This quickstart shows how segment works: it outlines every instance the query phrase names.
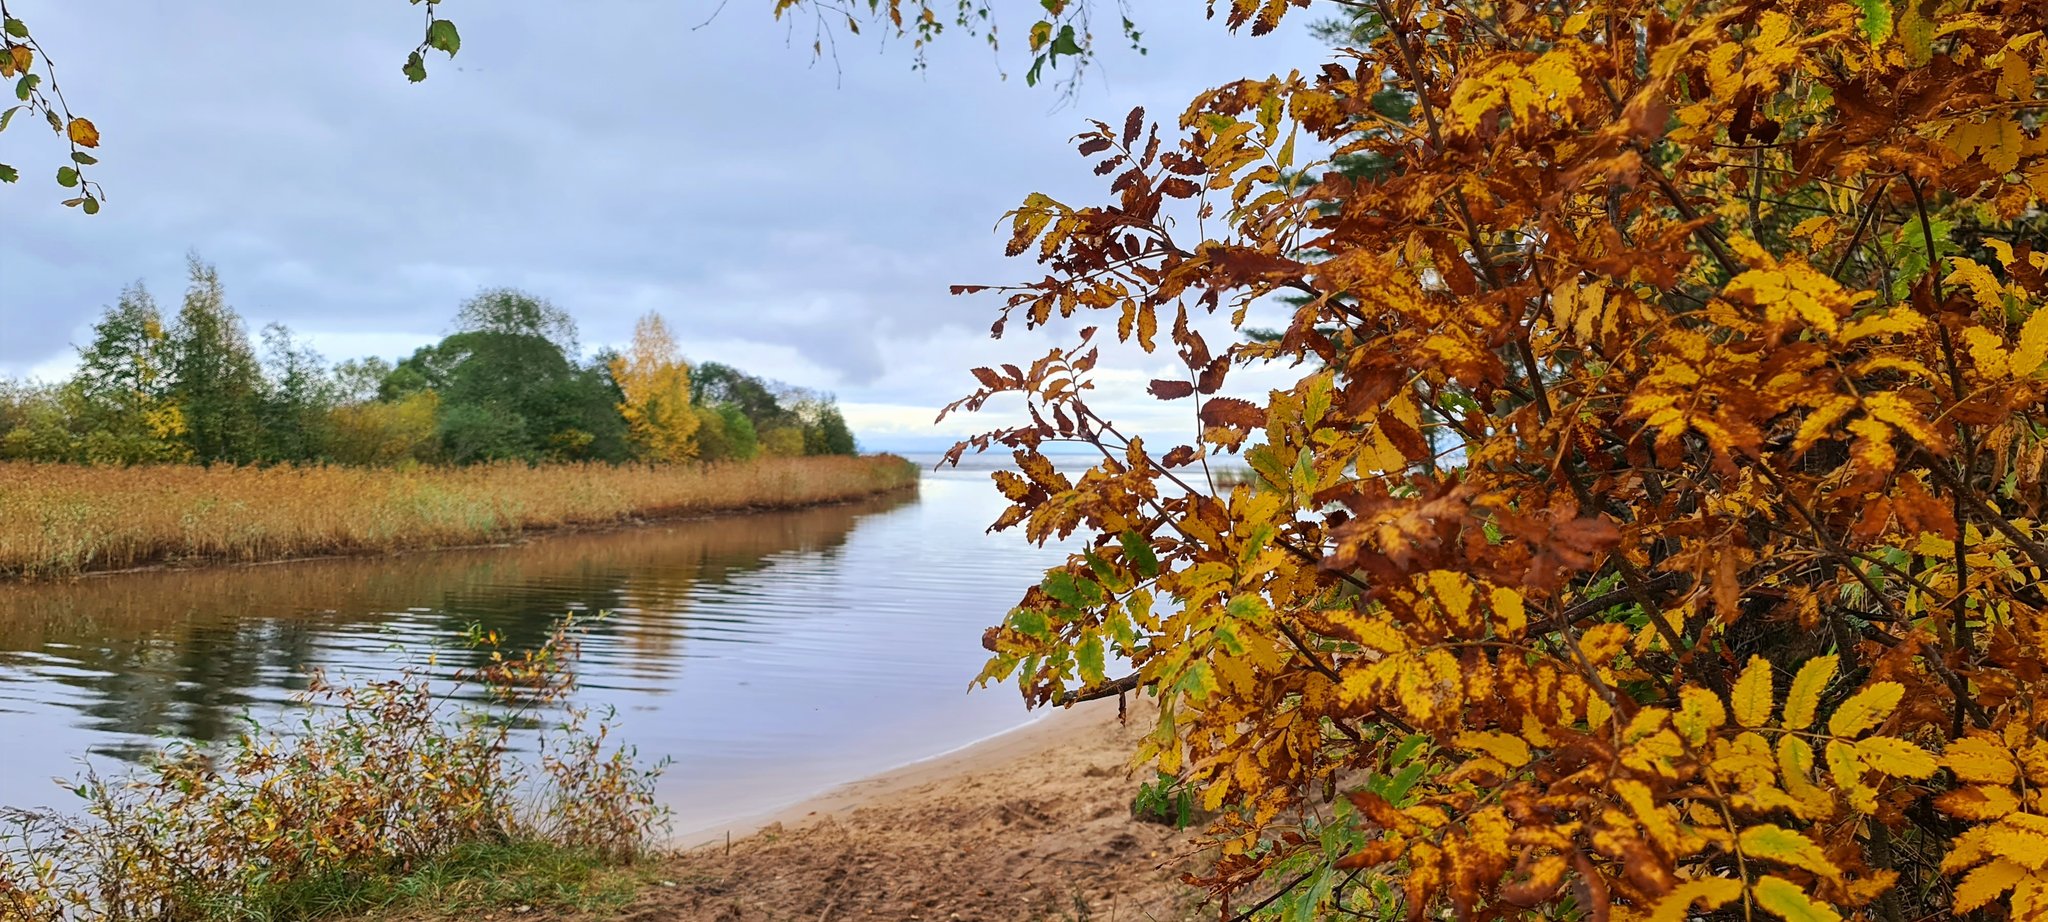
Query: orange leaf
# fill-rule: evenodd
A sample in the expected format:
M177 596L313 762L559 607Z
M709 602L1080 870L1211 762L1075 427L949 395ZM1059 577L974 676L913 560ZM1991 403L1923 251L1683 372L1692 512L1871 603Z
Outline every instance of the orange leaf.
M80 147L91 148L99 146L100 134L92 122L84 118L72 118L67 127L67 134L71 142Z

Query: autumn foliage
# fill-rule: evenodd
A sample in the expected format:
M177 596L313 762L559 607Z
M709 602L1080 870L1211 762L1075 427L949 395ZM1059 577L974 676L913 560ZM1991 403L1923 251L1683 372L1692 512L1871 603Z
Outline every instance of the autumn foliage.
M1044 279L1008 289L997 331L1079 317L1079 341L1026 364L975 370L982 386L953 410L1021 393L1031 418L954 449L1012 448L1019 472L996 475L1012 505L994 526L1085 541L989 635L988 679L1014 678L1035 705L1137 690L1158 697L1157 726L1138 756L1201 790L1221 858L1197 881L1240 907L1293 908L1305 916L1920 919L1987 908L2014 918L2048 918L2048 625L2044 383L2048 383L2048 137L2042 134L2048 5L2028 0L1365 1L1349 5L1349 47L1302 73L1223 84L1162 127L1136 113L1076 138L1109 187L1104 203L1080 206L1033 194L1013 215L1012 253L1036 256ZM1088 404L1101 343L1112 338L1176 357L1186 374L1149 386L1203 424L1193 444L1157 446L1127 435ZM1284 299L1295 308L1278 337L1214 340L1199 329ZM1233 28L1270 31L1291 5L1243 0L1219 8ZM1297 380L1256 400L1226 395L1246 368L1296 369ZM1216 489L1202 461L1240 453L1256 482ZM1066 471L1040 450L1057 440L1100 448L1092 468Z

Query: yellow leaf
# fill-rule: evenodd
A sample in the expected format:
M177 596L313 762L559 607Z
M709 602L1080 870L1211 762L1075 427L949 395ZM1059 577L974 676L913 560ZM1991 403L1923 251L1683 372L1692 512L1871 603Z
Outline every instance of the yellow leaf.
M1447 570L1430 570L1428 574L1429 587L1451 621L1461 624L1469 623L1471 608L1475 593L1470 580L1460 573Z
M1847 343L1875 336L1915 331L1923 328L1928 324L1924 316L1908 308L1896 307L1887 311L1867 315L1851 321L1843 326L1838 335L1840 342Z
M1834 654L1809 659L1796 675L1788 692L1781 723L1786 730L1804 730L1813 723L1822 693L1837 669L1839 659Z
M1725 725L1727 718L1727 713L1719 696L1707 690L1691 686L1681 689L1681 707L1673 723L1692 746L1702 745L1710 732Z
M1959 779L1968 782L1984 782L2002 785L2009 785L2017 778L2018 768L2003 745L1988 733L1976 732L1965 738L1951 742L1944 751L1943 764L1954 772Z
M1649 922L1683 922L1694 903L1701 903L1706 911L1716 909L1737 899L1743 891L1742 881L1734 878L1703 878L1684 882L1671 890L1658 902L1649 916Z
M1934 756L1914 743L1892 737L1878 736L1855 742L1856 754L1868 768L1890 776L1911 779L1922 779L1932 776L1939 766Z
M1672 814L1658 806L1648 785L1631 779L1621 779L1613 783L1614 790L1629 807L1631 812L1660 847L1674 853L1678 851L1678 829Z
M1457 736L1456 743L1459 747L1486 753L1512 768L1518 768L1529 763L1532 757L1531 751L1526 742L1512 735L1495 731L1468 731Z
M1731 698L1732 708L1735 719L1742 726L1748 728L1762 727L1769 722L1773 704L1772 666L1761 655L1752 658L1734 687Z
M2012 814L2003 819L1996 827L1992 827L1982 843L1984 850L2038 871L2048 864L2048 819L2031 814ZM2025 821L2033 821L2033 829L2024 825Z
M1819 846L1802 833L1772 824L1761 824L1742 829L1738 839L1739 849L1746 857L1767 859L1813 872L1831 880L1840 880L1841 871L1825 854Z
M1980 374L1988 378L2002 378L2008 375L2010 368L2010 357L2004 348L2002 340L1995 334L1980 326L1970 326L1961 331L1964 344Z
M2026 869L2010 860L2000 859L1981 866L1968 874L1955 889L1953 907L1956 913L1967 913L1986 905L2011 888L2027 874Z
M1896 682L1878 682L1866 688L1843 703L1831 717L1828 724L1830 734L1840 737L1853 737L1883 722L1898 705L1903 695L1904 686Z
M68 124L67 134L71 142L80 147L91 148L99 146L100 134L92 122L83 118L72 118Z
M2039 370L2048 358L2048 308L2036 308L2021 329L2015 349L2011 356L2009 366L2011 373L2017 377L2029 376Z
M1787 735L1780 738L1776 750L1778 766L1787 792L1796 800L1795 813L1804 819L1817 819L1829 817L1834 813L1835 802L1832 796L1812 782L1815 759L1811 746L1803 738Z
M1840 922L1841 915L1827 904L1816 901L1809 896L1797 885L1787 880L1771 875L1762 875L1750 888L1758 906L1790 922Z
M1972 785L1944 793L1936 798L1935 806L1949 815L1972 820L1997 820L2018 809L2019 803L2014 794L2007 788L2000 786Z
M1825 756L1830 775L1839 789L1845 794L1852 808L1863 814L1874 813L1876 808L1876 791L1861 781L1865 769L1854 744L1831 740L1825 748Z
M1500 628L1503 636L1514 637L1520 636L1526 628L1526 612L1523 596L1514 590L1504 587L1496 587L1491 592L1491 606L1495 616L1502 622Z
M1970 259L1962 257L1952 257L1953 271L1942 280L1949 285L1961 284L1968 287L1979 306L1994 311L2002 310L2004 288L1988 268Z

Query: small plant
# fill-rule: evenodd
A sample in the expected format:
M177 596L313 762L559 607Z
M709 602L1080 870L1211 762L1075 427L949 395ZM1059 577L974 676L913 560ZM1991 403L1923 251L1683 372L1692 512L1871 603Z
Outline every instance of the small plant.
M1132 804L1132 814L1139 820L1167 825L1179 830L1191 826L1195 819L1195 798L1182 779L1165 772L1159 772L1156 780L1141 784Z
M27 922L190 920L316 916L382 907L408 892L424 897L446 887L428 886L469 866L490 870L468 893L552 893L571 906L614 885L598 871L642 857L668 816L652 795L662 765L641 766L631 748L612 744L610 714L594 720L586 710L567 705L581 624L571 615L537 648L509 657L493 648L486 666L437 683L410 666L393 679L340 685L316 674L301 696L310 713L292 733L253 727L221 748L174 743L127 778L109 779L88 771L73 789L86 805L81 815L16 810L0 813L0 920ZM538 765L524 763L513 750L514 727L553 724L540 733ZM495 648L496 634L473 629L470 643ZM558 708L564 716L550 721L540 712Z

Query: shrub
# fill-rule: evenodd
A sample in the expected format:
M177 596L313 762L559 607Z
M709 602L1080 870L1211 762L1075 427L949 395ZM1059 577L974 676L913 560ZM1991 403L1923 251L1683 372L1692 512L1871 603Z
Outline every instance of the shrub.
M497 651L495 634L474 630L471 641L491 650L488 665L439 683L411 664L395 678L340 685L316 674L300 697L308 715L291 731L254 726L218 749L173 743L129 776L110 779L88 771L74 789L85 805L83 815L17 810L0 812L0 920L174 920L245 917L322 892L333 906L368 900L367 889L435 867L442 871L481 850L587 864L630 862L645 853L667 817L652 795L661 766L641 766L633 749L610 741L611 720L568 704L579 623L571 616L538 647L510 658ZM514 728L539 724L537 765L521 761L515 751Z

